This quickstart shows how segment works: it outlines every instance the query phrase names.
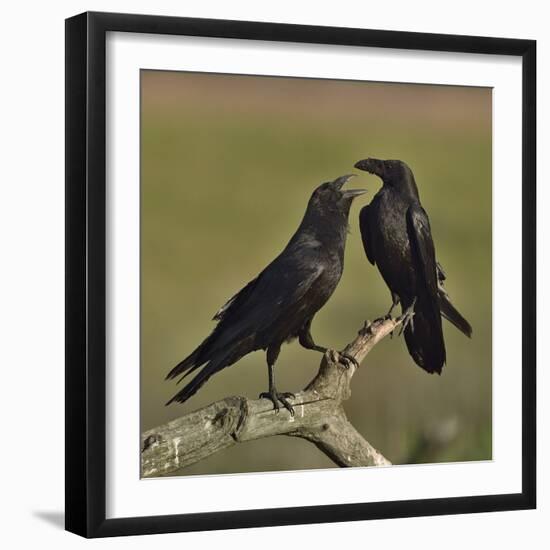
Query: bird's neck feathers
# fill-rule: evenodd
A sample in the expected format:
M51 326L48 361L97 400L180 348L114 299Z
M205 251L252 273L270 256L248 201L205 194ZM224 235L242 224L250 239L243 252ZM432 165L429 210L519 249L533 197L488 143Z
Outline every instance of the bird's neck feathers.
M304 217L296 233L296 236L303 234L310 242L317 241L320 245L327 246L345 246L348 230L348 213L338 210L329 212L306 212Z
M418 188L416 184L415 179L411 171L402 177L395 180L384 181L384 187L400 194L401 195L411 199L415 199L419 200L419 195Z

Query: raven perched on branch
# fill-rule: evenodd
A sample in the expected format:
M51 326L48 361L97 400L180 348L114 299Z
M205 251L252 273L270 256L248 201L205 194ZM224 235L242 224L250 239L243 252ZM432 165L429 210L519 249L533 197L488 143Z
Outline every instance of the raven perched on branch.
M383 186L370 203L360 211L360 229L365 252L369 261L377 266L392 295L392 305L388 313L400 302L407 318L403 325L406 343L410 354L416 363L429 373L440 373L446 361L446 353L441 320L441 314L467 336L471 338L472 328L451 303L443 285L445 274L436 259L428 216L421 206L417 187L412 171L404 162L397 160L381 160L369 158L356 162L355 167L381 177Z
M221 308L213 318L219 322L211 334L186 358L170 371L166 378L184 377L202 368L191 381L168 402L185 402L214 374L231 365L250 352L261 349L266 350L270 388L259 396L272 400L275 409L279 411L279 402L293 414L293 410L287 399L293 394L277 392L274 380L274 366L283 342L298 338L303 347L325 353L327 349L314 343L310 330L313 317L332 295L342 275L349 211L354 198L362 194L366 190L342 190L343 185L353 176L347 175L321 185L312 194L301 224L281 254ZM343 360L354 362L353 358L340 354Z

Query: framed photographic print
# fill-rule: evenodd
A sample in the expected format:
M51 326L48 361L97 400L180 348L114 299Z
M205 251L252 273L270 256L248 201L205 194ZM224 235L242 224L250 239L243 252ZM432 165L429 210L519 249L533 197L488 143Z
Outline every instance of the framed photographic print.
M83 536L96 537L535 508L535 41L525 40L87 12L66 20L66 358L66 529Z

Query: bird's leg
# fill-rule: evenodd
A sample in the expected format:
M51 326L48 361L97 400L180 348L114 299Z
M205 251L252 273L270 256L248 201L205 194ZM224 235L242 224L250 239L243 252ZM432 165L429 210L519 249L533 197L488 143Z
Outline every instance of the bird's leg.
M400 300L398 295L393 292L391 292L392 299L392 303L390 308L385 318L387 319L391 319L391 315L394 308L399 304Z
M385 319L392 319L391 315L394 308L398 305L400 300L398 295L392 291L391 293L392 299L392 303L390 308L388 312L385 317ZM390 338L393 338L393 329L390 333Z
M304 325L299 334L299 342L305 349L314 350L325 354L328 350L328 348L322 346L316 345L311 334L310 330L311 324L311 320ZM350 363L353 363L357 368L359 365L358 361L352 356L344 352L339 352L338 355L342 359L341 364L349 369Z
M296 397L295 395L289 392L278 392L276 389L274 379L274 365L279 354L280 350L280 346L268 347L267 352L268 375L269 379L269 388L267 392L262 392L259 396L259 398L266 398L272 401L275 410L278 414L280 408L279 405L279 401L290 412L291 416L294 416L294 410L287 399Z
M416 296L413 301L409 307L404 311L399 319L402 323L399 335L400 336L409 325L414 333L414 308L417 300Z
M305 349L317 351L324 354L328 351L328 348L322 346L316 345L311 334L310 330L311 324L311 320L304 325L300 331L298 336L299 342Z

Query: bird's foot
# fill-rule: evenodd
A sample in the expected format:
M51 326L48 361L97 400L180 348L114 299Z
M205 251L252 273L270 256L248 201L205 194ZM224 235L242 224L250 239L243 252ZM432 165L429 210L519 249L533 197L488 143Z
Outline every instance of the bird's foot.
M414 332L414 309L416 302L416 297L412 303L398 319L401 323L401 328L398 335L401 336L405 329L410 326L412 332Z
M364 325L363 330L367 330L375 325L381 324L391 318L386 315L379 317L375 318L372 322L368 320L366 321L365 321Z
M348 369L353 365L357 368L359 367L359 363L356 358L351 355L346 353L347 352L340 351L342 352L337 352L337 359L340 364L345 368Z
M389 320L394 320L394 319L391 314L391 310L383 316L381 317L376 318L372 323L372 325L382 323ZM392 330L389 335L391 339L393 336L394 331Z
M391 313L392 310L390 308L390 311L383 317L380 319L383 321L393 320ZM392 339L394 334L394 333L393 329L389 334L390 339Z
M383 319L388 320L393 320L392 313L393 309L398 305L400 301L399 297L392 292L392 303L389 310ZM393 337L394 332L393 329L390 333L390 339L394 338Z
M290 392L278 392L275 388L271 388L268 392L262 392L259 396L260 399L265 398L271 400L274 406L275 413L278 413L280 409L279 402L290 412L291 416L294 416L294 409L288 401L288 399L294 399L295 395Z
M392 312L395 307L399 304L399 299L394 299L390 308L386 314L384 318L387 320L390 319L392 319Z

